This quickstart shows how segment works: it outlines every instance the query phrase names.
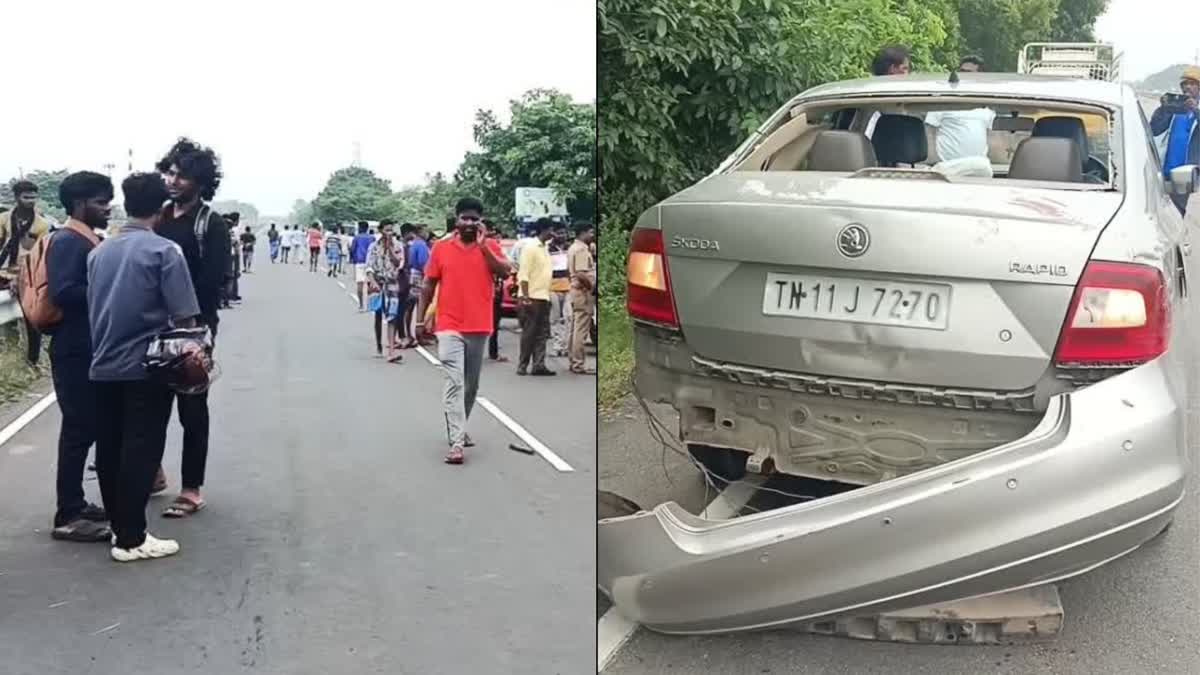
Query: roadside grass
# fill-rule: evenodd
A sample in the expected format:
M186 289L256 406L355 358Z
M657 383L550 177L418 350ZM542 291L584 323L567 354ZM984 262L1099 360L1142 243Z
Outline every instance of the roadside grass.
M8 327L0 327L0 403L6 403L19 399L43 374L40 369L29 368L24 358L25 350L24 341L19 335L19 331L15 331Z
M600 409L607 409L612 407L632 390L630 380L634 362L632 326L622 303L601 302L599 310L598 393L598 405Z

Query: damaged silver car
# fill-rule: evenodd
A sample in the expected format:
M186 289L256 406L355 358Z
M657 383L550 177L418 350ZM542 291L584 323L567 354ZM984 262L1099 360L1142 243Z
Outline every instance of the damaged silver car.
M794 475L854 485L835 495L727 520L708 520L671 503L598 524L599 585L626 617L663 633L710 633L778 627L851 614L882 612L1032 587L1085 572L1134 550L1167 527L1183 494L1187 471L1188 319L1190 233L1169 195L1196 190L1198 168L1183 166L1166 177L1136 95L1124 84L1005 74L874 78L824 85L791 99L709 177L644 212L631 236L627 308L635 323L637 393L678 411L680 439L717 484L753 473ZM966 111L988 121L977 156L955 156L943 137L946 117Z

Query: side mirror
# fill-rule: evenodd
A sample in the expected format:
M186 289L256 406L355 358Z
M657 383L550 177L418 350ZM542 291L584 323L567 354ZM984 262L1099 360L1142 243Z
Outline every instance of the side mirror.
M1181 195L1189 195L1195 193L1200 185L1200 166L1194 165L1184 165L1172 169L1170 173L1169 187L1172 194Z

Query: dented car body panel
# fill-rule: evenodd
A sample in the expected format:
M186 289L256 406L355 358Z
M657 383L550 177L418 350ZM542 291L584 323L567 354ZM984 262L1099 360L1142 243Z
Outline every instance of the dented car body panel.
M847 177L818 172L753 172L734 168L754 147L749 141L715 174L645 212L636 228L661 232L678 327L635 320L635 391L646 400L671 404L679 414L679 439L688 445L734 450L752 471L777 472L859 485L849 492L724 521L708 521L672 503L599 523L599 584L622 613L654 630L671 633L707 633L770 628L957 600L1041 584L1079 574L1134 550L1169 525L1191 466L1186 442L1190 339L1186 297L1191 265L1189 229L1171 204L1132 89L1109 83L1046 83L1038 78L989 78L954 86L919 78L842 83L799 96L775 117L813 98L933 94L991 95L1094 103L1111 108L1115 174L1108 189L1070 189ZM1056 348L1086 266L1097 260L1148 266L1160 271L1170 315L1170 348L1148 362L1095 365L1056 361ZM800 306L818 289L865 281L935 295L946 304L913 321L881 319L845 321Z
M1039 425L1024 437L1000 447L906 477L811 502L725 521L706 521L669 502L640 514L601 522L599 529L599 584L624 615L652 629L670 633L702 633L769 628L851 612L885 611L964 598L1056 580L1080 573L1134 549L1163 529L1182 496L1187 468L1183 439L1186 412L1166 385L1162 363L1155 363L1053 399Z

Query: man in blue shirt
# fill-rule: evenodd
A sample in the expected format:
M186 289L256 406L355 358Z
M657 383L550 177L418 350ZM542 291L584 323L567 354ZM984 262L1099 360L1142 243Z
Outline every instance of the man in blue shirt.
M96 438L96 396L88 376L92 355L88 309L87 258L98 242L94 230L107 228L114 187L109 177L85 170L67 176L59 186L59 200L69 215L65 226L52 234L45 255L49 298L62 313L61 321L46 331L51 337L50 360L53 384L61 414L56 471L57 508L51 533L54 539L85 542L107 541L112 537L105 510L85 500L83 478L87 455Z
M174 393L164 384L147 377L144 361L151 339L170 327L194 327L201 312L182 247L154 232L164 217L162 206L170 197L163 179L159 174L131 174L122 184L128 223L89 255L87 297L93 352L90 371L97 398L96 468L101 491L114 535L111 557L119 563L170 556L180 551L177 541L158 539L146 531L146 507L155 475L162 459Z
M1185 98L1181 104L1168 104L1165 95L1163 102L1150 119L1151 133L1159 138L1160 148L1165 147L1162 152L1164 164L1163 169L1164 176L1169 178L1172 169L1189 164L1200 164L1200 136L1196 135L1197 121L1197 102L1200 97L1200 67L1191 66L1185 69L1181 77L1180 89ZM1186 210L1187 195L1177 195L1171 194L1171 198L1182 213Z
M368 232L369 225L366 221L358 223L357 233L351 244L350 257L355 273L355 280L360 312L365 311L365 302L364 293L367 282L367 261L368 253L375 240Z
M424 270L430 256L430 249L425 239L424 224L403 223L400 230L406 247L406 268L409 275L409 292L404 306L401 347L406 348L416 347L418 343L415 329L414 316L421 293L424 279Z

